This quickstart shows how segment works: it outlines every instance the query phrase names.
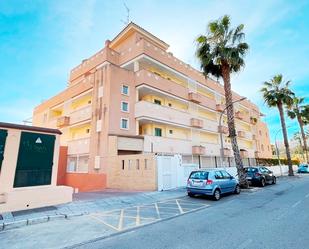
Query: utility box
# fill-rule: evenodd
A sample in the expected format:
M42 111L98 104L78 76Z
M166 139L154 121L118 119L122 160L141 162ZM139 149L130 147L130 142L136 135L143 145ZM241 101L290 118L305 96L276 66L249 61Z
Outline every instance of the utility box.
M59 137L61 133L59 130L53 129L5 123L0 123L0 195L1 199L0 206L0 213L5 212L36 208L64 203L72 201L73 188L65 186L56 186L59 154Z

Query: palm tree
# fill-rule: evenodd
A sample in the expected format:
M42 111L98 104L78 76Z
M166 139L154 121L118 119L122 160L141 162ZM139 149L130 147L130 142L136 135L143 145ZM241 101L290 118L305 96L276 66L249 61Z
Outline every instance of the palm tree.
M290 118L293 119L297 119L299 125L305 153L307 162L309 162L306 137L304 129L304 125L308 124L307 115L308 117L308 105L304 105L304 98L300 98L294 97L292 106L290 108L287 113Z
M227 115L229 134L237 168L240 185L244 187L247 186L247 182L237 142L234 117L234 111L230 78L231 73L238 72L245 65L244 61L244 57L249 47L247 43L243 42L245 34L243 33L244 25L242 24L233 29L230 26L230 17L226 15L221 18L208 24L208 31L206 35L201 35L196 39L197 45L197 49L196 54L201 64L201 68L206 78L210 74L218 78L222 78L224 83L225 99L227 110Z
M289 169L289 176L294 176L292 165L290 152L288 139L286 126L285 122L284 111L284 106L290 107L293 103L294 94L289 88L290 81L283 82L283 75L279 74L275 76L269 81L265 81L261 90L264 99L266 104L270 107L277 107L280 115L280 119L281 123L285 146Z
M299 149L296 148L296 153L301 154L302 154L303 159L304 161L306 160L304 156L304 152L303 148L304 148L302 145L301 136L300 132L296 132L295 134L294 132L293 139L293 140L297 141L299 144Z

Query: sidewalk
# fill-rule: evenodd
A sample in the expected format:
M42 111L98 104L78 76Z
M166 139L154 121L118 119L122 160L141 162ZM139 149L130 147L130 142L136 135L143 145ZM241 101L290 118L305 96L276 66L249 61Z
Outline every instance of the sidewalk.
M103 191L78 193L73 195L73 202L65 204L35 209L20 211L9 213L0 214L0 231L5 229L11 229L23 226L46 222L58 219L70 218L76 216L123 208L125 207L156 202L169 199L182 197L186 195L185 188L178 188L180 189L158 192L159 191L151 192L121 192L116 190L108 189Z

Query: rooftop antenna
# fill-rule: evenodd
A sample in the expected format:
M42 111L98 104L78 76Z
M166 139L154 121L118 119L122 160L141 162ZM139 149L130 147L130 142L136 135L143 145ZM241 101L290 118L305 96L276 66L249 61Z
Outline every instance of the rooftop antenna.
M126 10L127 14L126 21L121 19L121 23L122 22L126 25L128 25L130 22L130 10L126 4L125 5L125 1L123 4Z

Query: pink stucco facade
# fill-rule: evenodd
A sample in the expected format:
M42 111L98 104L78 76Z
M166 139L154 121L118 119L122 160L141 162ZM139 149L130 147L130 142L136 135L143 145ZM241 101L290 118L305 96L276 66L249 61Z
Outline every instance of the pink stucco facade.
M109 159L119 156L150 153L177 153L188 155L195 153L196 149L201 147L206 148L198 152L210 156L219 156L220 152L219 137L219 130L226 129L226 121L221 129L218 125L220 108L224 107L224 90L221 84L209 78L205 79L202 73L174 56L168 49L168 45L159 39L135 24L131 23L111 41L107 40L101 50L71 70L68 87L60 93L36 107L33 114L33 121L35 125L61 129L63 134L60 140L61 146L67 146L67 171L70 176L70 184L79 187L74 182L74 174L90 174L93 178L96 174L99 179L107 179L101 187L108 187L108 174L110 168L114 166ZM247 152L247 156L253 158L258 154L268 156L261 153L261 143L270 147L269 141L258 133L259 129L267 130L267 126L260 120L260 112L257 106L245 99L241 104L235 105L236 114L236 127L239 134L239 145L242 150ZM225 155L228 155L231 148L227 134L224 134ZM237 99L241 97L235 92L232 98ZM75 178L80 182L81 176Z

